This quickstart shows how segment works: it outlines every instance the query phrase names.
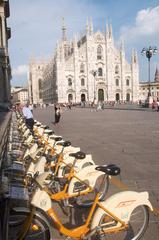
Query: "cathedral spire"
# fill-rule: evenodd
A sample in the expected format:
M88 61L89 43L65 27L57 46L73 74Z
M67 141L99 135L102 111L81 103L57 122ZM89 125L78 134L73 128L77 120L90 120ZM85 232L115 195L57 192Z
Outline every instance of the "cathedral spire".
M121 41L120 49L123 53L125 51L124 44L124 40L122 38Z
M106 25L106 37L109 37L109 27L107 22Z
M90 19L90 35L94 34L93 33L93 22L91 17Z
M109 38L112 38L112 24L110 24L109 29Z
M88 19L87 17L86 28L86 35L89 35L89 24Z
M66 30L67 30L66 27L64 17L62 19L62 41L67 41L67 37Z
M154 81L156 82L159 82L159 71L157 67L156 69Z
M132 49L131 58L131 63L135 62L134 61L134 49Z
M124 41L125 40L121 39L120 51L122 56L125 58L125 52Z
M135 49L134 52L134 63L138 64L136 63L138 63L137 53Z
M132 65L133 64L137 64L138 62L137 53L134 48L132 51L131 60Z

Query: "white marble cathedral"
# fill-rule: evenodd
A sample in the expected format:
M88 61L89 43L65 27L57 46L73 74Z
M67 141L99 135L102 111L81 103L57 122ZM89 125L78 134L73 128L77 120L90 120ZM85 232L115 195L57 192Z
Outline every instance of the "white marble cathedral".
M139 69L136 52L133 49L130 64L127 61L125 57L125 52L123 42L119 49L116 48L114 42L111 25L107 25L105 33L99 31L95 32L93 30L93 25L91 20L86 27L86 33L78 40L76 36L73 39L73 41L68 41L65 24L63 24L62 31L62 40L58 43L54 55L45 67L43 71L43 77L39 77L43 82L42 86L43 86L43 103L52 103L57 102L62 103L71 101L72 102L79 102L84 101L89 102L94 100L99 101L129 101L136 102L139 98ZM32 77L38 75L38 62L36 68L35 63L33 69L37 71L37 74L29 72ZM34 90L32 96L36 94ZM41 76L41 67L39 70Z
M111 25L106 27L106 34L99 31L93 33L93 25L91 21L87 26L85 35L78 42L75 36L71 44L67 41L66 32L66 28L64 24L62 29L63 33L62 41L57 45L56 60L56 81L58 102L66 102L70 101L74 102L99 100L108 101L138 101L139 79L139 70L136 51L132 51L131 64L128 63L125 58L125 53L123 44L121 44L120 50L116 49L114 43Z

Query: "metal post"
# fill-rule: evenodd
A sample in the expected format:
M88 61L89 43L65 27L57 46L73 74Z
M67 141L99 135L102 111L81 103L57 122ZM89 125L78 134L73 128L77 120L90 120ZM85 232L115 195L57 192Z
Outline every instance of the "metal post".
M151 46L148 48L143 48L141 52L141 54L146 56L148 60L148 92L147 101L146 103L147 107L150 107L152 103L151 94L151 88L150 73L150 60L152 56L156 54L157 50L157 47L151 47Z
M148 72L149 76L149 84L148 97L152 96L151 95L150 82L150 58L148 58L148 68L149 74Z

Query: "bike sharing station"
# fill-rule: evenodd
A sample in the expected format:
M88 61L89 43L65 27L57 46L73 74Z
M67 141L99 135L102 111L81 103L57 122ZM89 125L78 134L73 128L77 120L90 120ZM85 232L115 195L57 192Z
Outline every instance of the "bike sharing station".
M5 156L6 160L1 171L1 207L2 205L1 216L2 233L1 239L6 240L38 239L47 240L55 240L54 229L55 227L63 239L102 239L135 240L141 239L148 227L149 217L149 212L159 216L159 209L154 207L149 200L149 194L147 191L139 192L130 190L121 180L122 170L116 164L104 165L96 165L90 154L86 154L81 151L80 147L73 147L71 142L63 139L62 136L57 136L51 129L37 121L34 126L34 137L26 126L22 116L17 112L13 112L8 131L7 150ZM76 217L83 221L78 226L64 224L57 210L61 209L67 222L70 223L71 211L73 210ZM112 185L117 187L117 192L110 195L110 189ZM84 219L80 216L79 210L86 213Z

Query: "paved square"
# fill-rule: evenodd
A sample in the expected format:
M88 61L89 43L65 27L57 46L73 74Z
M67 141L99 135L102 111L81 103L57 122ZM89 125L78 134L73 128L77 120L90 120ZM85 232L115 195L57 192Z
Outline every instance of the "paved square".
M72 142L72 146L76 146L81 148L81 150L89 154L91 153L96 164L104 164L115 163L121 167L121 176L123 183L127 184L131 190L144 191L148 191L150 195L150 199L153 206L159 208L159 112L126 110L110 110L106 109L102 111L96 111L84 108L74 108L71 110L63 110L60 123L57 127L50 123L54 121L54 109L50 107L43 109L36 109L34 112L34 118L49 126L54 130L56 134L62 135L65 140L69 140ZM144 240L159 240L159 218L151 214L149 227L144 237Z

